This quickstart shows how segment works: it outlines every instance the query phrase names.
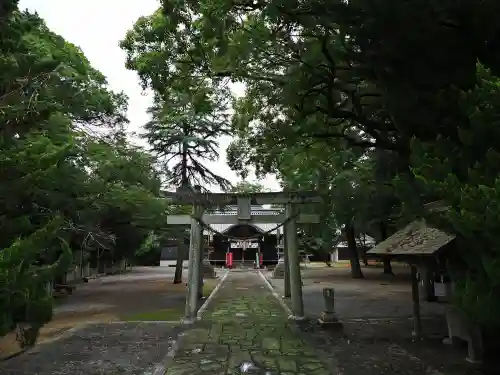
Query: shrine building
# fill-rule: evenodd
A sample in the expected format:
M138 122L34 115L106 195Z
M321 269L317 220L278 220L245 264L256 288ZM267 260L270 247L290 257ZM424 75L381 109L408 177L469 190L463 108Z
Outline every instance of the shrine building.
M283 231L282 227L277 228L280 223L278 216L284 211L280 208L264 208L262 205L251 206L252 216L267 215L277 215L276 223L258 223L258 218L254 219L255 223L235 224L213 224L209 226L216 232L205 229L204 232L205 237L209 244L208 255L210 263L215 266L222 266L226 264L227 254L232 253L232 261L235 266L245 264L250 265L259 260L263 266L268 265L277 264L281 248L280 241ZM228 206L225 210L210 212L210 215L238 215L237 206Z

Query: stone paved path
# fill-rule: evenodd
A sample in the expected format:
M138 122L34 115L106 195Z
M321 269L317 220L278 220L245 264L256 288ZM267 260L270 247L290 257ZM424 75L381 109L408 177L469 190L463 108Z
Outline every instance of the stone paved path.
M228 276L203 315L203 319L195 324L180 337L178 350L170 363L165 363L166 375L220 375L241 374L240 365L249 360L261 369L247 372L251 374L288 375L324 375L337 374L335 360L317 348L313 349L304 340L293 322L289 322L285 312L257 272L249 271L247 272L231 272Z

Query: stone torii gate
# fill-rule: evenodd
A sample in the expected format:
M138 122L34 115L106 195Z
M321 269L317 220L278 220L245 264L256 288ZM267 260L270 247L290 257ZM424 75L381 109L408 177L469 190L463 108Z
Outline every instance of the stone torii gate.
M203 240L203 225L219 224L283 223L286 247L285 248L285 256L288 260L287 271L289 275L292 306L293 319L303 319L304 314L297 234L297 223L319 223L320 219L319 215L311 214L297 214L297 204L322 203L321 197L316 192L273 192L242 194L238 193L202 193L197 189L192 192L164 192L164 197L173 204L191 204L193 207L191 215L167 215L167 224L180 225L191 224L190 233L189 262L188 275L188 295L186 301L185 317L184 321L188 323L193 322L196 318L198 301L202 286ZM285 206L285 213L278 215L252 215L251 205L265 205L267 204L280 204ZM203 211L210 207L222 207L229 205L237 205L237 215L211 215Z

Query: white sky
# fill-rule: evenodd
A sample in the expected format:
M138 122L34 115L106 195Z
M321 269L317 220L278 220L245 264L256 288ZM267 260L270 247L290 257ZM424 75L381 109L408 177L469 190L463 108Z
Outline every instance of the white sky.
M129 132L140 132L141 127L149 120L145 110L151 104L151 96L145 95L140 88L136 74L132 71L126 70L124 66L125 54L118 46L119 41L124 37L126 32L140 16L147 16L157 9L159 5L159 0L20 0L19 8L35 11L43 18L50 29L63 37L68 41L80 47L93 66L106 76L112 89L116 91L123 91L129 96L129 104L128 117L130 121ZM223 176L233 183L237 181L236 175L226 164L225 151L230 141L230 137L221 137L220 142L220 160L215 163L205 163L213 172ZM272 175L259 182L266 187L275 191L281 190L277 181ZM235 95L242 92L242 87L234 87Z

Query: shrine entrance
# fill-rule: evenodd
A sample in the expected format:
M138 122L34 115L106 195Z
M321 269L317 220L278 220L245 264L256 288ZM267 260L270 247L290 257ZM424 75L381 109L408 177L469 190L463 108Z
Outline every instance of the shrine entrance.
M203 282L202 266L210 261L204 257L204 229L228 240L228 251L231 241L243 240L248 242L262 240L265 236L283 226L285 241L285 279L289 280L293 319L303 319L304 315L297 235L297 223L319 223L319 215L311 214L301 214L297 206L304 204L322 203L322 199L314 192L273 192L244 194L230 193L201 193L201 187L196 187L191 190L172 192L165 192L164 196L173 204L193 204L192 215L167 215L167 224L182 225L191 224L190 238L188 281L188 295L186 301L186 310L184 322L191 323L197 319L198 302ZM254 215L251 207L256 205L283 205L283 213L276 215ZM237 215L232 216L216 215L211 215L206 211L212 207L225 207L229 205L237 205ZM231 224L227 230L234 230L239 236L231 237L214 229L211 225L219 223ZM252 223L280 223L275 227L263 233Z
M229 250L233 255L232 257L234 265L239 264L242 266L247 265L253 265L260 264L260 257L259 244L258 242L242 241L231 241Z
M211 245L212 249L209 259L211 264L223 267L227 266L228 253L232 254L231 258L234 267L243 266L256 266L258 267L272 265L278 263L278 253L277 248L278 238L276 233L268 233L256 224L235 224L230 226L218 234L214 234Z
M237 224L230 227L222 233L227 236L229 244L228 251L232 253L232 260L235 267L254 266L260 265L260 250L263 239L264 233L261 229L254 225L248 224Z

